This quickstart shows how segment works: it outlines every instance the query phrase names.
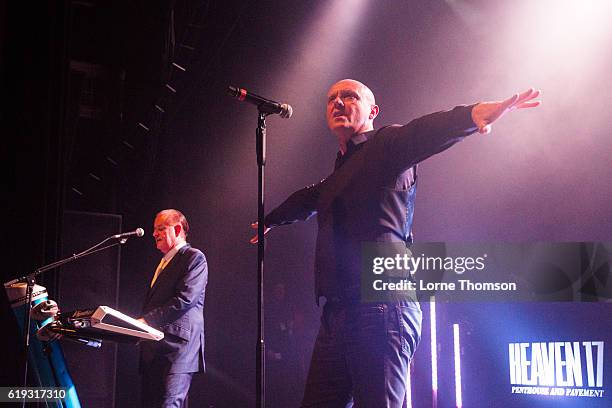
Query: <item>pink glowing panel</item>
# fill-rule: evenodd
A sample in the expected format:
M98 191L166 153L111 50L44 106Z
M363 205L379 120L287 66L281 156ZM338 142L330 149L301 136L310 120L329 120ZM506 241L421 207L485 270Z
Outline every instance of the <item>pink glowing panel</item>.
M459 324L453 324L454 355L455 367L455 380L456 402L456 408L462 408L461 380L460 355Z
M437 407L438 377L437 368L437 339L436 320L436 316L435 297L432 297L430 301L430 321L431 343L431 361L432 379L431 377L432 385L432 406L433 408Z

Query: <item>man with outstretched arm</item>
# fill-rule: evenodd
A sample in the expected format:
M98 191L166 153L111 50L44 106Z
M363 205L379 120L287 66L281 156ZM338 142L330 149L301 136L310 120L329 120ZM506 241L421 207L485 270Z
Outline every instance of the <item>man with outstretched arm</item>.
M382 303L364 303L360 298L361 251L363 243L410 243L417 181L417 164L431 156L444 150L475 132L489 133L494 122L510 111L538 106L540 91L532 89L514 95L503 101L484 102L426 115L403 126L393 125L374 130L373 122L379 112L372 91L362 83L348 78L333 84L328 93L326 114L328 127L338 140L339 148L333 173L321 182L297 191L265 217L266 233L271 228L307 219L317 213L318 231L315 260L315 287L317 304L321 297L325 298L320 329L316 340L301 407L344 407L349 406L401 408L404 401L409 364L420 338L421 326L421 311L415 296L394 297L393 293ZM250 242L258 242L255 236Z

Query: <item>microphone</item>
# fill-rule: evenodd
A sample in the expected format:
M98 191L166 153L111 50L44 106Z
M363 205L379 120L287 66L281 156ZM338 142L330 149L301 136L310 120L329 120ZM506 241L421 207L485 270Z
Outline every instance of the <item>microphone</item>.
M61 338L69 341L73 342L86 346L96 348L100 348L102 345L102 340L99 339L75 337L75 338L65 336Z
M284 103L283 104L270 100L249 92L246 89L229 86L227 92L230 96L236 97L241 101L245 101L257 105L260 111L261 112L271 114L279 114L283 118L291 118L294 109L288 104Z
M114 235L110 238L119 239L124 239L134 235L141 237L144 235L144 230L141 228L137 228L136 230L119 234Z

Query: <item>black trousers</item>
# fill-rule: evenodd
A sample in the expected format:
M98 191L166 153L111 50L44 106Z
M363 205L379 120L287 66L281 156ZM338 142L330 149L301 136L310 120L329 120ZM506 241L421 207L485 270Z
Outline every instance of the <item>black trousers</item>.
M169 373L165 371L148 370L142 373L141 400L141 406L144 408L180 408L187 407L185 403L193 375L193 373Z
M305 394L302 403L302 408L343 408L347 407L364 408L401 408L404 402L409 364L420 339L422 314L418 304L406 302L346 305L339 302L327 302L324 308L319 332L316 341L306 384Z

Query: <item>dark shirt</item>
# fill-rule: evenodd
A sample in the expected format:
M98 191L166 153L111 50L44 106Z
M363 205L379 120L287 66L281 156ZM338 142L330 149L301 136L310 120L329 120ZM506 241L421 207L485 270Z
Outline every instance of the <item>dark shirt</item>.
M477 130L471 118L471 106L458 106L451 110L426 115L403 126L393 125L359 135L360 143L348 142L346 154L337 156L335 170L330 176L318 183L293 193L288 199L266 216L265 223L268 227L288 224L318 215L318 232L315 263L315 287L316 297L325 296L328 300L333 298L359 300L362 247L362 243L385 242L406 243L410 241L416 182L415 165L429 157L446 149Z

